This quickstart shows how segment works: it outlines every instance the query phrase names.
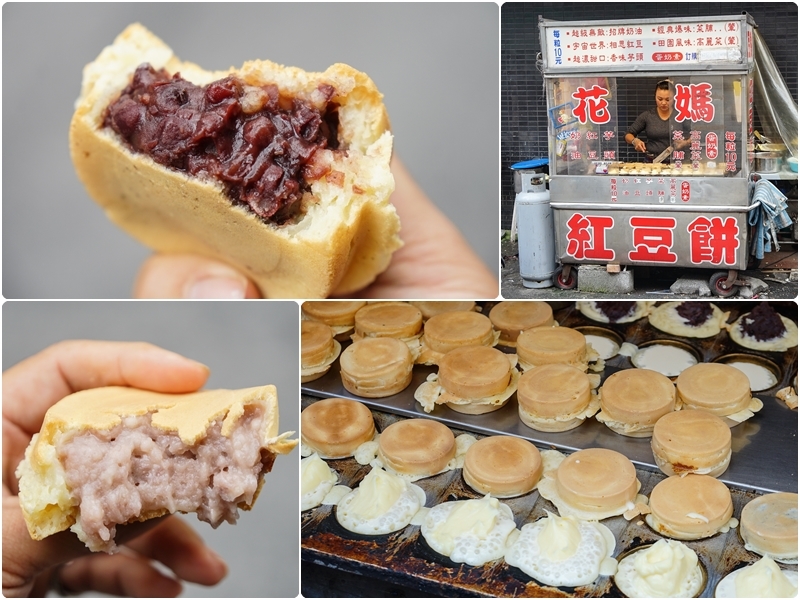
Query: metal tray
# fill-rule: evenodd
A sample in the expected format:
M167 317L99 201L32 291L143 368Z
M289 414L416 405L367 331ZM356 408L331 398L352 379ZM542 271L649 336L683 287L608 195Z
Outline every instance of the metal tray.
M409 526L394 534L371 537L352 534L338 525L331 505L301 512L301 557L305 565L314 565L314 578L324 578L328 569L336 569L335 581L349 589L348 596L373 596L378 585L383 595L429 595L455 597L623 597L609 577L600 577L590 585L568 588L543 586L518 569L500 560L478 567L454 563L430 549L421 535L419 526ZM745 549L736 528L710 538L686 543L697 553L708 574L707 583L700 597L713 597L717 582L733 570L754 563L759 557ZM464 483L460 469L415 482L426 491L426 506L433 506L446 501L481 497ZM617 542L614 557L662 538L637 517L629 522L620 516L602 521L614 534ZM545 510L557 512L556 508L535 490L521 497L501 500L512 509L518 527L545 516ZM327 461L340 475L340 483L354 488L371 469L349 458ZM637 466L637 475L642 485L640 492L648 496L656 484L665 478L664 474ZM745 504L760 494L731 486L735 517L739 516ZM403 417L373 409L373 414L379 431ZM318 399L304 395L302 402L303 409ZM781 565L785 569L796 570L796 565ZM301 569L304 587L306 567ZM304 597L315 595L304 589ZM464 432L453 427L454 435Z
M735 344L724 330L714 338L694 339L669 335L650 326L646 318L627 324L603 324L591 321L570 305L555 311L554 316L562 326L576 327L589 326L606 328L616 333L624 340L638 345L655 340L681 341L693 347L705 363L729 354L747 354L769 360L778 367L782 375L774 387L753 394L764 402L764 408L745 423L732 428L732 456L730 467L719 479L729 485L752 491L798 491L798 414L774 396L776 391L792 382L797 372L797 347L782 353L752 351ZM576 429L557 433L538 432L525 426L519 419L515 394L501 410L482 415L466 415L453 411L445 406L437 406L432 413L426 415L413 396L416 389L437 367L415 366L411 384L400 393L386 398L368 399L352 395L341 385L338 360L323 378L301 385L302 392L318 397L339 397L356 399L373 408L408 417L426 417L436 419L450 426L485 435L508 434L528 439L541 447L551 447L571 451L593 447L609 448L625 454L635 465L657 471L650 446L650 438L631 438L616 434L594 418L588 419ZM752 302L719 302L718 306L730 313L730 323L756 305ZM602 380L617 370L634 367L626 356L617 356L607 361ZM771 303L780 312L797 322L797 307L793 302ZM482 310L487 315L493 303L486 303Z

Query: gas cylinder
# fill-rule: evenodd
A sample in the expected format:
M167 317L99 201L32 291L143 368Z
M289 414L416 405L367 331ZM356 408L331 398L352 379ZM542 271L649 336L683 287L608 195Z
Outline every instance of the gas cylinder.
M521 172L521 191L515 196L515 205L517 217L518 240L520 272L524 288L544 288L553 286L552 276L556 269L554 241L554 221L550 201L550 195L546 185L546 175L540 172Z

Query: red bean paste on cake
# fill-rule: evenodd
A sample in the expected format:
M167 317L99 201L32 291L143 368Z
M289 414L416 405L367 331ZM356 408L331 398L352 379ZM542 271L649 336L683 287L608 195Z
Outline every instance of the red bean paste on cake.
M684 302L678 305L675 310L686 322L689 326L697 327L707 322L712 315L713 311L710 302L698 301Z
M780 317L772 307L765 302L759 304L746 316L740 322L740 328L743 333L759 341L766 341L775 339L781 337L786 331L785 325Z
M207 176L222 182L233 204L246 206L264 220L280 224L297 213L303 193L309 187L305 178L314 175L312 162L315 152L322 148L338 149L338 105L329 101L336 91L331 85L323 84L317 87L327 105L322 112L303 99L281 96L275 84L254 88L231 76L201 87L184 80L178 72L171 77L164 69L157 71L147 63L137 68L131 82L107 109L103 124L119 134L133 151L144 153L161 165L196 176Z
M632 314L635 310L636 302L632 301L627 302L621 301L596 301L595 305L598 311L605 315L612 323Z

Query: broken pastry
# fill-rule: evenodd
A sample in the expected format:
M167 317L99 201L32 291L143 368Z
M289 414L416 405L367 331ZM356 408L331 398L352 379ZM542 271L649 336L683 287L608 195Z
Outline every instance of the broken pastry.
M184 394L167 394L122 387L95 388L69 395L47 410L40 433L34 435L18 470L20 503L31 537L37 541L69 528L93 551L116 552L116 526L178 512L193 513L216 528L222 521L236 523L239 508L249 510L255 501L265 473L269 472L277 455L290 452L298 442L287 439L293 432L278 435L278 404L274 385L238 390L215 390Z
M70 150L79 178L110 219L146 245L160 252L198 254L230 263L252 279L266 298L324 298L331 294L348 294L366 286L387 268L393 252L400 247L399 219L389 197L395 186L389 166L393 141L381 94L369 76L341 63L318 74L259 60L223 71L208 71L177 58L170 48L141 25L130 25L84 69L82 87L70 128Z

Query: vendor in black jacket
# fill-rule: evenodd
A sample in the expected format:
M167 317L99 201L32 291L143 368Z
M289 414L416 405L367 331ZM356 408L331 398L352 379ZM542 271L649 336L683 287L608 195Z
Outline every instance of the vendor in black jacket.
M686 147L690 144L688 133L689 126L688 122L678 123L674 120L673 96L674 89L670 80L662 80L657 83L655 89L655 96L656 106L640 114L634 122L628 129L625 135L626 142L632 145L637 152L644 153L649 163L667 148L672 142L672 130L679 129L684 132L684 139L676 144L672 143L674 149L681 149ZM647 141L642 141L638 136L644 132ZM669 156L662 162L670 162Z

